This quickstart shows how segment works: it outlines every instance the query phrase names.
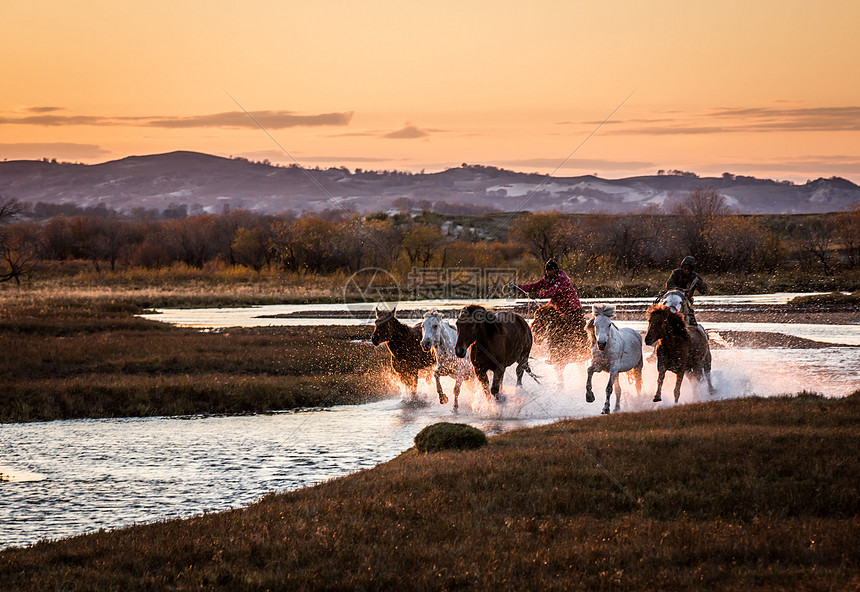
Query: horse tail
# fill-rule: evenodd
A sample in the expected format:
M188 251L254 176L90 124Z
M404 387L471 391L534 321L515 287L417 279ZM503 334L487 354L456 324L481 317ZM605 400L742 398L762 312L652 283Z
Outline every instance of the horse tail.
M540 377L533 372L527 360L523 367L525 371L536 383L540 384Z

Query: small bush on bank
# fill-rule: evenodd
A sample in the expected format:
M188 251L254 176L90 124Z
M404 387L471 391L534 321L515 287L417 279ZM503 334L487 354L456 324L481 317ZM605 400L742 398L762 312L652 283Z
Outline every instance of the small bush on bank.
M479 448L487 444L487 437L482 431L467 424L440 422L426 427L417 434L414 440L416 448L419 452L434 452L453 449L458 450Z

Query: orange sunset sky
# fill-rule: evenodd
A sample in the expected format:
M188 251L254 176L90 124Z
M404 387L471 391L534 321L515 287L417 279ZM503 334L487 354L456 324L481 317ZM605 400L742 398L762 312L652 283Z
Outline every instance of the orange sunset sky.
M77 2L0 0L0 160L51 158L92 164L131 155L187 150L292 163L274 140L302 165L436 171L463 163L495 165L522 171L552 172L617 107L617 112L555 173L560 176L594 173L609 179L675 168L710 175L726 171L798 181L837 174L860 184L860 1L783 1L451 2L349 2L101 1ZM268 137L242 109L249 111L273 138Z

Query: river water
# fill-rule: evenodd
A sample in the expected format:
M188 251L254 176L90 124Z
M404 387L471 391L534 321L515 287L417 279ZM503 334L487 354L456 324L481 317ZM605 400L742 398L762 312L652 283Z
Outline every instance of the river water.
M435 387L421 382L420 393L430 404L416 408L404 404L394 389L391 399L363 405L252 416L86 420L0 425L0 542L0 548L29 545L37 541L244 506L270 492L299 488L388 461L411 446L416 432L435 421L463 421L492 433L551 422L560 418L598 415L603 399L587 405L583 394L584 365L568 365L562 386L538 355L534 370L544 378L539 385L526 378L522 389L517 389L508 375L503 390L507 395L501 404L463 390L460 414L453 415L449 405L434 403ZM733 330L783 333L817 341L850 345L804 349L773 348L767 349L738 348L714 349L714 378L718 398L793 393L805 389L841 397L860 387L860 346L860 325L792 325L772 323L708 323L713 340L722 340L720 332ZM207 330L224 327L295 324L366 323L365 319L343 314L345 305L305 306L160 311L151 318ZM645 389L640 397L622 380L622 410L635 411L671 406L671 395L659 404L651 403L657 373L653 363L645 365ZM732 307L783 303L793 295L770 295L727 299ZM452 302L404 303L400 310L457 309L462 303ZM681 402L709 400L709 396L685 381ZM600 394L608 375L595 376L595 391ZM643 329L642 322L631 321L618 324ZM674 377L669 377L663 391L670 395ZM443 385L449 395L453 382L443 378ZM617 303L636 303L636 299L620 299Z

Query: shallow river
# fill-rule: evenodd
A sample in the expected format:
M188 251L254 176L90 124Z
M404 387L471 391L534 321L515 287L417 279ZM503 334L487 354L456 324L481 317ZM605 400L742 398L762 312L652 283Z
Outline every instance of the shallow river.
M437 403L416 409L404 406L399 397L371 404L246 417L173 418L86 420L0 425L0 471L7 480L0 483L0 548L32 544L42 540L243 506L270 492L298 488L369 467L390 459L411 446L415 434L427 424L442 420L467 422L491 433L550 422L563 417L580 417L600 414L602 399L587 405L583 392L585 376L583 365L570 365L564 374L564 386L558 384L551 369L540 362L540 351L533 367L544 378L539 386L526 377L523 389L516 389L508 378L505 383L506 400L500 404L463 392L460 415ZM842 397L860 386L860 347L824 347L809 349L714 349L714 378L718 398L791 393L806 389ZM202 328L277 324L367 322L344 315L344 305L300 307L258 307L250 309L161 311L152 318ZM710 324L706 325L715 341L723 330L779 332L830 343L860 344L860 325ZM653 363L646 364L644 393L639 397L623 379L622 410L635 411L672 405L665 396L662 404L651 403L657 373ZM733 298L731 306L780 303L792 295L767 295L742 303ZM685 381L681 402L709 399ZM422 382L419 390L432 403L436 389ZM331 310L332 316L302 317L301 313ZM605 386L606 374L594 376L597 393ZM462 303L448 302L429 304L455 310ZM400 308L427 309L428 303L407 303ZM299 312L300 318L260 318ZM643 329L641 321L618 324ZM445 379L443 385L449 393L453 382ZM671 393L672 376L663 391Z

